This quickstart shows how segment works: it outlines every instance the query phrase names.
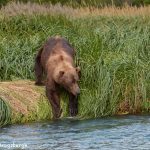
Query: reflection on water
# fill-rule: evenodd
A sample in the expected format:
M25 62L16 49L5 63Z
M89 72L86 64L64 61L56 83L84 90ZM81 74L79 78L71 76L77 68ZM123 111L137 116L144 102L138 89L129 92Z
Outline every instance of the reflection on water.
M28 146L24 149L39 150L37 149L64 150L75 150L82 149L80 150L91 149L113 150L128 149L137 150L139 149L144 150L142 149L149 150L150 148L150 116L121 116L119 117L111 117L98 119L88 120L81 121L72 119L66 119L53 122L35 123L28 124L22 125L14 125L6 127L0 129L0 144L9 144L13 143L18 144L25 144ZM0 149L5 150L1 147Z

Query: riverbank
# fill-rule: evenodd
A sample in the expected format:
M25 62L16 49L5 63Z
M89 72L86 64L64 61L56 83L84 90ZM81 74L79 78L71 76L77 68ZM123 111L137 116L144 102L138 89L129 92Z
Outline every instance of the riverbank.
M36 86L34 86L34 83L30 81L25 80L25 81L2 82L0 84L0 95L1 101L5 102L5 107L1 107L2 117L3 119L0 125L3 124L23 123L27 122L43 120L50 119L52 118L51 112L51 108L49 106L48 101L47 101L44 93L44 89Z
M47 6L47 7L35 4L17 4L13 3L3 7L0 11L0 74L1 88L0 92L3 92L3 87L7 92L6 96L16 91L7 87L8 86L14 83L13 88L16 84L15 80L22 80L20 86L26 86L37 94L37 100L33 105L33 111L30 111L28 119L21 119L20 115L18 116L19 120L15 122L25 122L38 119L36 118L44 119L51 118L47 103L42 105L42 109L46 107L46 116L40 118L37 114L41 113L36 110L36 109L40 93L44 94L44 88L42 92L36 91L33 82L29 87L25 80L34 80L33 65L34 67L34 58L39 48L46 39L51 36L60 35L68 39L70 43L77 49L75 63L81 67L82 75L80 83L81 91L80 100L79 117L84 118L93 118L110 115L126 113L136 114L137 113L148 113L150 109L150 53L149 48L150 38L150 14L149 16L150 7L144 7L138 8L134 7L118 8L113 7L101 9L96 9L85 8L75 9L63 6ZM27 91L23 98L29 97L22 103L30 103L34 102ZM26 106L22 104L21 108L26 112ZM21 90L17 92L21 98L19 101L22 99ZM6 83L6 87L5 88L4 81L11 81Z
M45 90L44 86L40 87L39 86L35 86L33 81L25 80L17 80L19 81L4 82L0 82L0 94L1 114L0 119L1 117L0 126L1 126L9 124L24 123L31 122L48 120L52 120L52 115L51 106L48 101L48 100L45 95ZM139 106L139 107L134 109L134 113L130 108L129 103L126 101L122 101L120 104L119 102L115 112L110 115L121 115L134 114L139 113L137 114L142 114L144 111L140 105ZM68 97L64 94L66 93L62 92L61 97L61 106L63 110L63 112L61 116L61 118L67 117L69 116L68 111ZM80 97L79 104L79 113L77 117L79 119L84 119L91 118L91 114L88 116L85 115L83 109L84 108L86 107L86 103L82 103L83 100Z

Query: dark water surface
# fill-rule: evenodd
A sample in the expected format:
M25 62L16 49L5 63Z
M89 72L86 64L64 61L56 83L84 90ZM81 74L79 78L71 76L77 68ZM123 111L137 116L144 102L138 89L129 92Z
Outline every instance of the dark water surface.
M21 148L34 150L41 150L39 149L48 150L85 150L89 149L104 150L120 150L124 149L139 150L150 150L150 116L122 116L118 117L112 117L96 119L80 121L81 120L67 119L51 122L33 123L22 125L14 125L5 127L0 130L0 149L4 150L8 148L9 149L21 149ZM9 144L14 144L15 148L11 148ZM17 144L20 144L20 147L17 148Z

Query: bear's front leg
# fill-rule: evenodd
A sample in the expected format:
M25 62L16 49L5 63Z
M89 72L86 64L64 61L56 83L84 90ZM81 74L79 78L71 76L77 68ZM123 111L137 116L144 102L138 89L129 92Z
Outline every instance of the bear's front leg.
M54 89L50 89L50 88L46 86L46 94L49 100L52 107L53 117L55 119L60 117L62 112L62 109L60 107L60 100L58 92Z
M71 116L76 116L78 113L78 97L73 95L74 94L69 93L69 111Z

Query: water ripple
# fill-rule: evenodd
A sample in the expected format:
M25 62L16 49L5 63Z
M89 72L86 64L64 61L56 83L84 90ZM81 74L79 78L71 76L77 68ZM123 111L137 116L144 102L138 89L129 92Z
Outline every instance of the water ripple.
M97 119L79 121L79 120L66 119L53 122L32 123L23 125L14 125L10 126L0 129L0 144L10 144L12 143L21 144L23 143L28 145L27 149L35 150L40 149L45 150L43 149L50 150L78 150L82 149L83 150L92 149L97 150L101 149L104 150L110 150L108 149L115 150L125 149L138 150L150 150L150 116L123 116L121 117L112 117Z

